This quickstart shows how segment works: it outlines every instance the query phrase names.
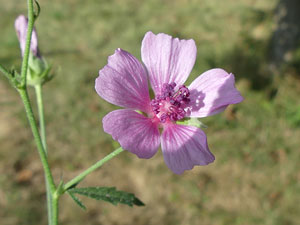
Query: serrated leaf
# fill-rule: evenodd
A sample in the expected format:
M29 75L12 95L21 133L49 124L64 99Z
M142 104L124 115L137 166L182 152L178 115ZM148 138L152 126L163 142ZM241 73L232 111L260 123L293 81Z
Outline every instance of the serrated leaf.
M89 187L85 188L72 188L67 191L73 194L78 194L92 198L97 200L101 200L109 202L115 205L119 203L124 204L131 206L135 205L138 206L144 206L144 203L136 197L135 196L134 194L122 191L118 191L115 187Z
M194 118L185 118L185 119L178 121L177 120L177 124L185 125L194 126L200 128L206 128L208 127L199 120L200 119Z
M86 206L72 193L71 193L68 191L67 191L70 196L78 206L85 210L86 210Z

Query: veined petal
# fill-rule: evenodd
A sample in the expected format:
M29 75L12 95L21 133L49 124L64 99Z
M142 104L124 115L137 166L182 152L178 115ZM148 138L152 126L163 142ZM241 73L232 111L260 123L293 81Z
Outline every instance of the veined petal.
M26 40L27 31L28 23L28 19L23 15L21 15L17 17L15 21L15 27L17 35L20 45L22 56L24 55ZM35 29L33 29L32 34L30 48L31 52L37 57L40 57L40 55L38 47L38 43L37 34Z
M169 83L175 82L177 85L177 87L181 85L185 82L189 75L194 65L196 58L197 49L194 40L180 40L177 38L172 38L171 36L161 33L156 35L151 32L147 32L142 42L142 48L141 50L142 60L146 66L148 71L151 85L156 95L161 93L162 85L165 83Z
M162 149L163 154L165 161L167 165L174 173L179 174L183 173L186 170L190 170L196 165L206 165L213 162L215 158L209 150L205 133L200 129L196 127L190 126L180 125L174 124L170 124L164 127L161 139Z
M213 115L222 111L230 104L235 104L239 103L244 100L240 93L235 87L235 79L233 74L228 74L225 70L221 69L212 69L205 72L193 81L189 87L190 93L190 100L191 100L189 105L190 117L204 117L208 116Z
M126 109L122 109L113 111L106 115L103 119L103 127L105 132L112 135L113 139L119 142L123 149L127 150L135 154L140 158L151 158L157 151L159 147L160 143L160 134L158 129L157 124L152 123L151 119L148 118L132 110Z
M134 109L140 110L147 113L150 109L150 100L147 79L147 74L143 66L134 56L127 52L121 49L117 49L113 55L108 58L108 64L104 68L99 71L99 75L96 81L95 88L97 92L102 98L111 103L119 106Z

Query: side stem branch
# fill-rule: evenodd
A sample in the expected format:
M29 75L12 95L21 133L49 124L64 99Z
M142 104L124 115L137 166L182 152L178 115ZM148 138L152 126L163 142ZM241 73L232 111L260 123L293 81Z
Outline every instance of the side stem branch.
M100 167L105 163L122 152L123 151L125 151L120 147L102 159L97 162L93 165L81 173L70 181L64 185L64 191L68 190L68 189L77 184L85 178L86 176Z

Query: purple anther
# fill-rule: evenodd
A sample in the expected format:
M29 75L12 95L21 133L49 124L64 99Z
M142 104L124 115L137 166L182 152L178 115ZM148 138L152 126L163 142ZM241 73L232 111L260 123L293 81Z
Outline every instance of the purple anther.
M190 95L190 93L188 89L185 85L182 85L179 89L180 95L184 97L189 97Z
M161 94L163 98L171 97L172 96L174 92L174 88L176 86L175 82L174 84L170 84L164 83L162 89L162 94ZM175 86L174 85L175 83Z
M170 106L169 109L170 112L176 112L177 111L177 107L173 106Z
M178 90L175 91L174 88L175 88L177 83L173 82L170 84L164 83L162 87L161 94L162 95L157 95L151 102L150 104L152 108L152 110L157 116L160 120L161 123L164 123L169 120L171 121L175 121L180 120L184 118L186 113L183 108L189 103L190 99L189 100L190 93L187 87L183 85L180 86Z
M176 114L177 113L170 113L169 118L171 119L169 120L176 121L176 117L177 119Z
M172 88L173 90L176 86L176 83L174 82L173 81L170 85Z
M165 113L163 113L160 117L160 121L163 123L165 123L168 117L169 116Z

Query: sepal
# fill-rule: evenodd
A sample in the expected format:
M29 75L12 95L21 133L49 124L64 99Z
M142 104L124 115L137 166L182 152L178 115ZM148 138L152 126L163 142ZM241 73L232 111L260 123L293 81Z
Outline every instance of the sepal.
M31 86L40 85L42 85L48 81L49 81L54 77L50 73L52 66L48 64L44 58L42 57L37 57L32 54L30 54L29 59L27 77L27 84Z
M182 120L176 121L177 124L183 125L194 126L200 128L206 128L208 127L197 118L185 118Z

